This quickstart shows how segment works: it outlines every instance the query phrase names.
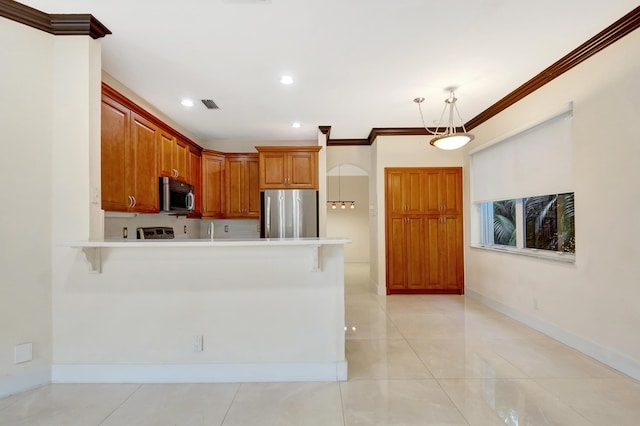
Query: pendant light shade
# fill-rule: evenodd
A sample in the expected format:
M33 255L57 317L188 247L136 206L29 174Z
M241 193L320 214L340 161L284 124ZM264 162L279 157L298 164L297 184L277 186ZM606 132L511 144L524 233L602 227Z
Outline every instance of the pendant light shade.
M442 112L438 125L433 132L426 126L421 108L421 104L426 99L423 97L414 98L414 102L418 104L419 111L423 126L428 133L435 137L429 141L431 145L444 150L452 150L457 149L465 145L469 142L474 139L474 135L467 133L456 105L457 99L453 90L450 87L450 96L444 100L445 106ZM448 119L447 124L440 132L440 127L443 122L444 117L448 109ZM459 121L462 132L457 132L457 128L455 122L456 116Z

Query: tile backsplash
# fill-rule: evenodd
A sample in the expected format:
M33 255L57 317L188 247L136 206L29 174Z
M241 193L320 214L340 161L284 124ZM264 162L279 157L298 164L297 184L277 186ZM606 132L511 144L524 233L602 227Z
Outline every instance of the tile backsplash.
M160 214L133 214L105 212L105 239L123 239L123 228L127 229L128 239L136 239L136 228L141 227L172 227L176 238L192 239L203 238L208 238L207 232L210 223L214 222L214 239L234 239L259 238L259 221L254 219L238 220L211 220L188 219L186 217Z

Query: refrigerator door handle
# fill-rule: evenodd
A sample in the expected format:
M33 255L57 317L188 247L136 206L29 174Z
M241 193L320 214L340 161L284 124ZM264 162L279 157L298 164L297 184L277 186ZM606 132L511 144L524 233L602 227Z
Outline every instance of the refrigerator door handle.
M265 237L270 239L271 235L271 197L267 195L266 200L266 206L265 211L266 209L265 222Z

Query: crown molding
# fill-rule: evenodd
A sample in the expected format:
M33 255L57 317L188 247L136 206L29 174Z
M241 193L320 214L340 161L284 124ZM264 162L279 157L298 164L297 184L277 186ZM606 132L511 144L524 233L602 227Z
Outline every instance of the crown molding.
M558 77L640 27L640 6L639 6L587 41L516 89L472 119L465 124L466 129L470 130L478 126Z
M0 0L0 16L45 32L55 35L87 35L94 39L102 38L111 33L111 31L90 14L48 14L12 0Z
M612 44L634 31L640 28L640 6L639 6L578 47L525 83L467 122L465 126L467 131L475 128L566 72L570 70ZM360 141L367 141L366 145L371 145L375 140L377 136L418 135L430 135L424 128L373 128L367 139L336 139L327 141L327 146L342 145L350 145L347 141L358 141L352 145L365 145ZM435 131L434 127L428 130Z

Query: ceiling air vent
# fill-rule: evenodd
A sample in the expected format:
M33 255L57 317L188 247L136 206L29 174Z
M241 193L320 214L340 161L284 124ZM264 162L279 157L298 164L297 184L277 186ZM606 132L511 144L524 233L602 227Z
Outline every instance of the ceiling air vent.
M219 108L215 102L213 100L209 99L201 99L202 103L209 109L219 109Z

